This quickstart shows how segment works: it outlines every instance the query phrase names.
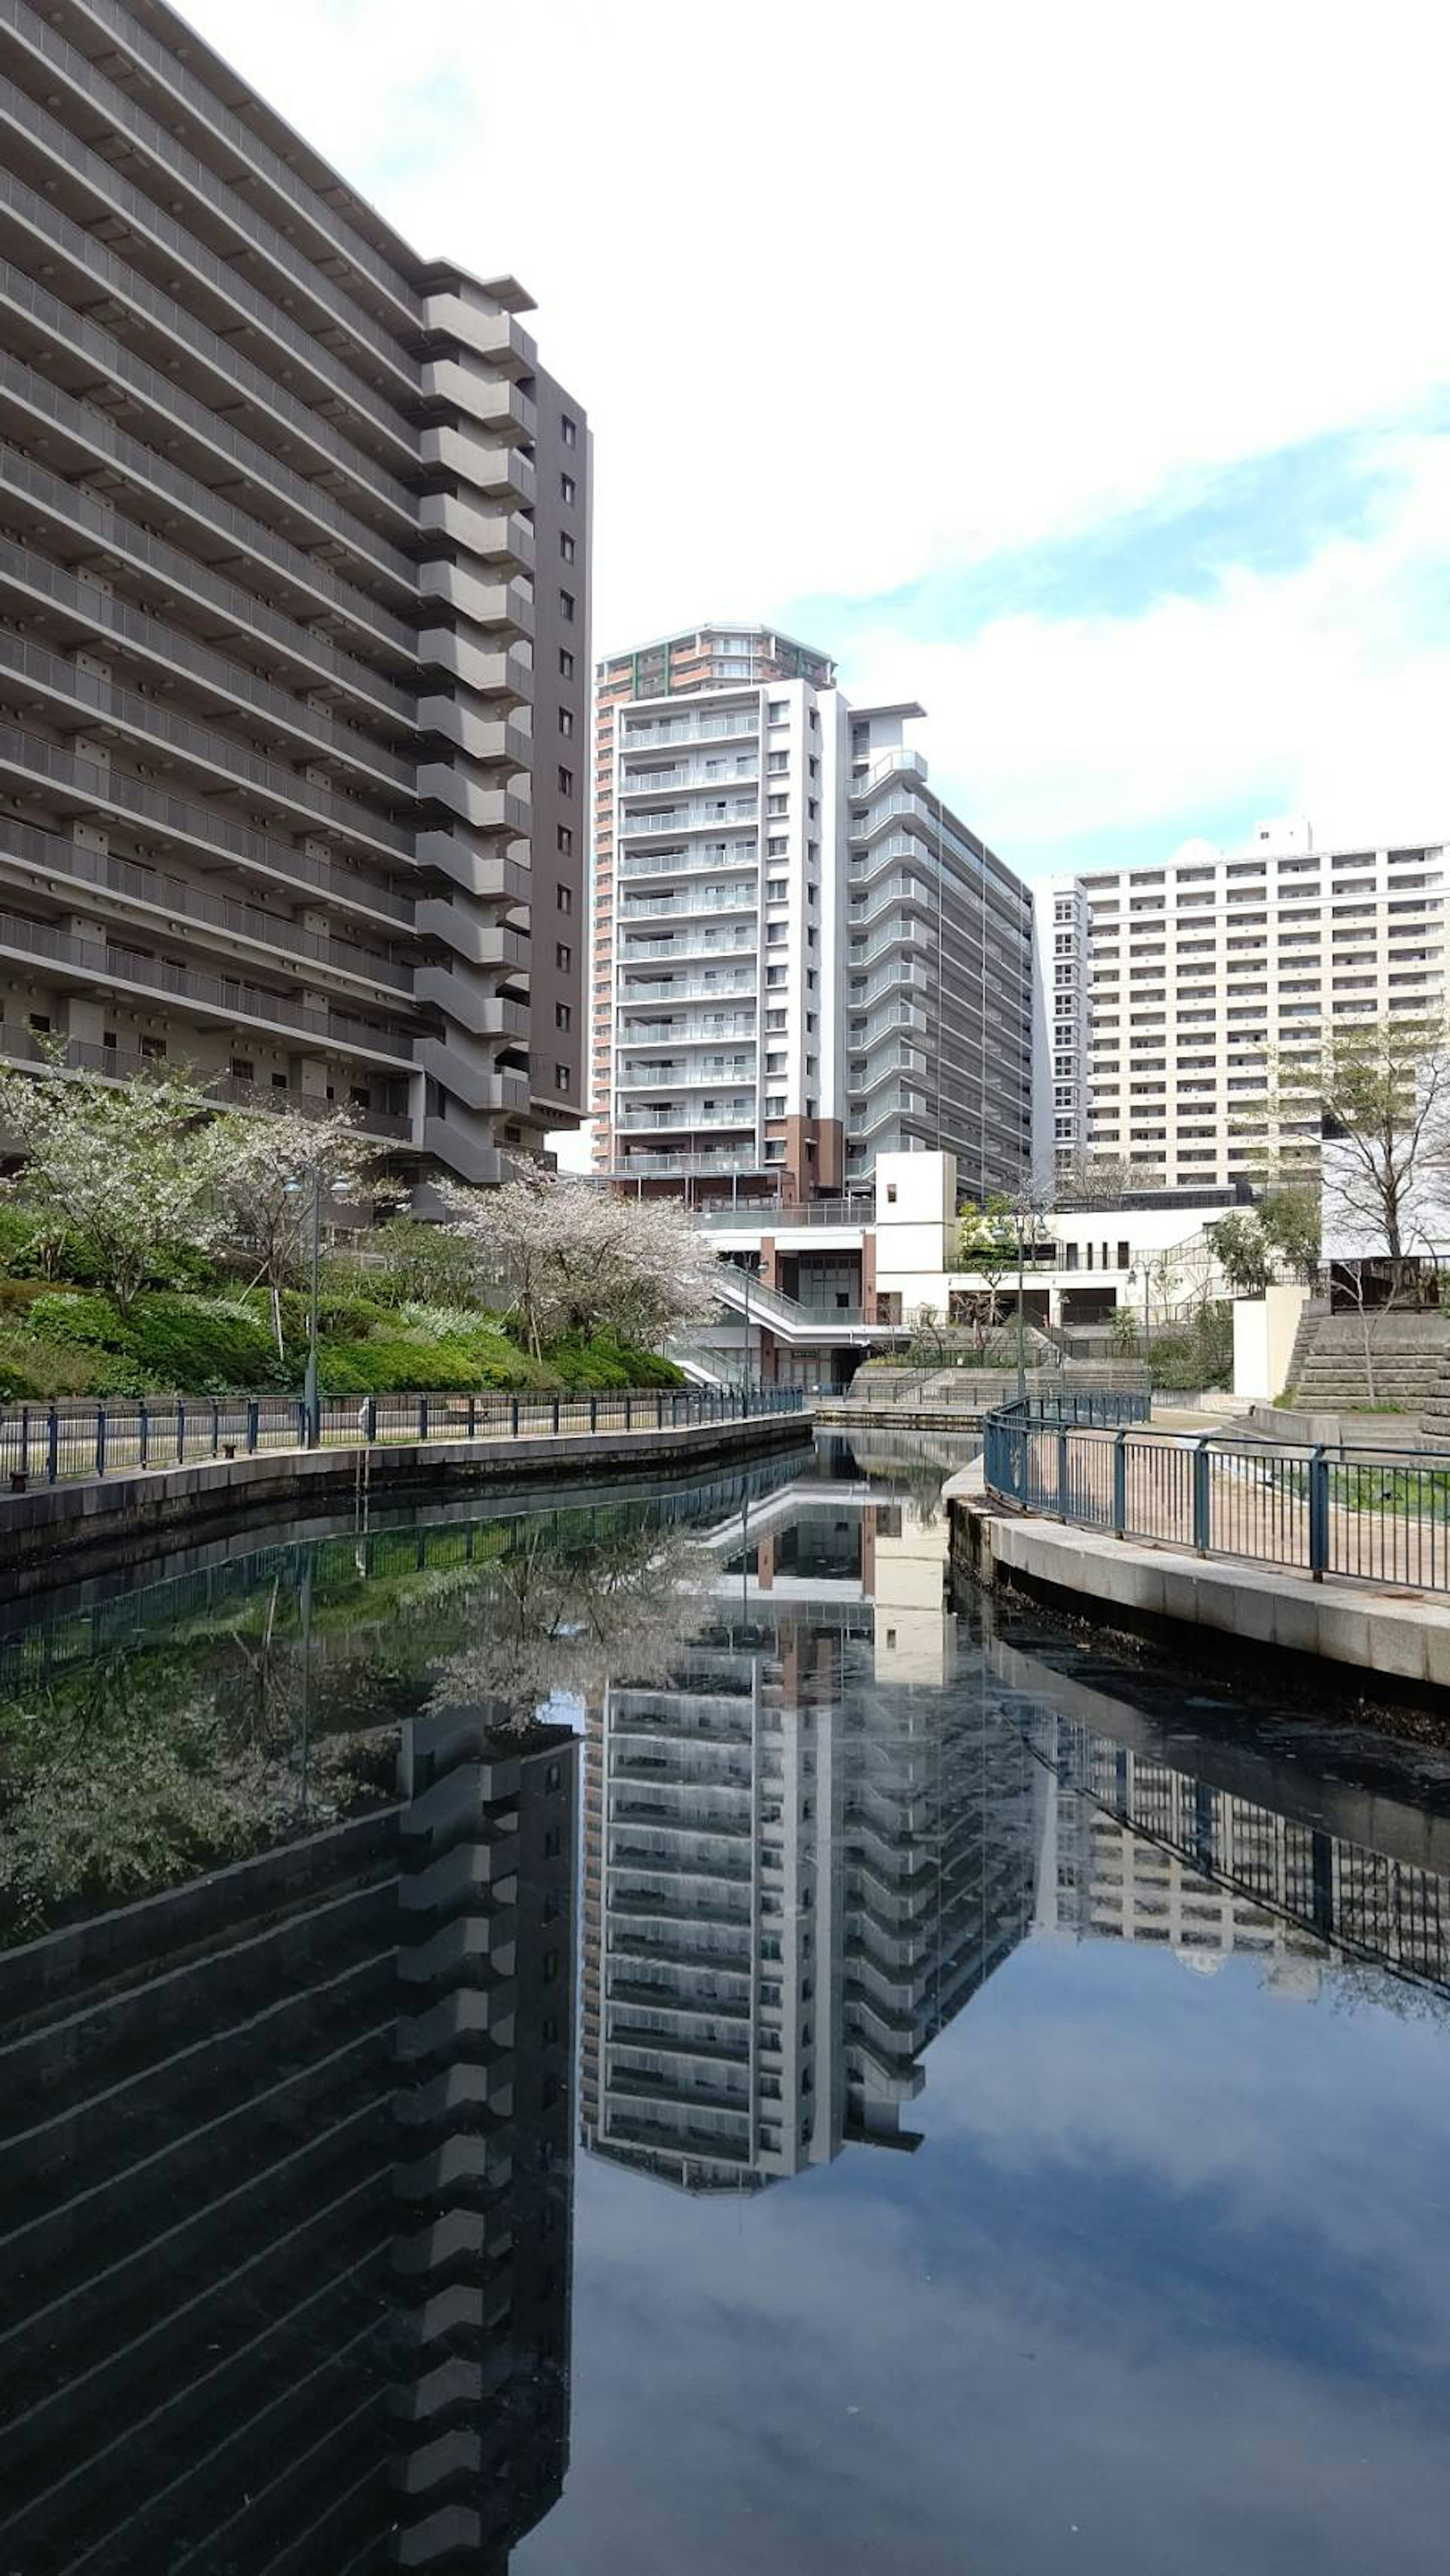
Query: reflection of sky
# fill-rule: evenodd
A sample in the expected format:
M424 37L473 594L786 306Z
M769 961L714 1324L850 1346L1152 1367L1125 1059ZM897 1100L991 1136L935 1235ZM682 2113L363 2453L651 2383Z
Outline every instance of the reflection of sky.
M1166 1951L1047 1936L1019 1949L931 2051L915 2158L850 2147L834 2165L746 2202L701 2203L581 2156L575 2273L572 2466L562 2502L513 2558L516 2576L839 2576L1059 2576L1441 2576L1450 2555L1450 2460L1441 2435L1450 2368L1450 2030L1366 2004L1336 2009L1332 1974L1317 2004L1285 1999L1247 1958L1195 1979Z

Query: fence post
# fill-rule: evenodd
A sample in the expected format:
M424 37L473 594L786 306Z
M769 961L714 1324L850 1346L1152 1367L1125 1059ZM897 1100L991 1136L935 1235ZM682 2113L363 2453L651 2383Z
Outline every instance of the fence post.
M143 1395L138 1402L139 1446L139 1464L143 1469L149 1464L149 1412L146 1400Z
M29 1454L30 1420L29 1407L25 1406L22 1410L21 1463L21 1473L28 1476L29 1466Z
M375 1443L377 1436L377 1403L376 1394L366 1397L364 1409L364 1428L366 1441L370 1444Z
M211 1401L212 1431L211 1438L211 1455L213 1459L218 1458L220 1449L220 1410L218 1400L214 1397Z
M1193 1460L1193 1543L1197 1553L1207 1555L1210 1545L1210 1488L1208 1443L1213 1434L1203 1434L1195 1445Z
M470 1391L467 1401L467 1436L471 1441L476 1435L476 1416L477 1412L476 1395Z
M257 1399L249 1399L246 1408L246 1445L249 1456L257 1452L259 1438L259 1403Z
M1113 1487L1113 1533L1120 1539L1124 1537L1126 1528L1126 1429L1120 1425L1115 1434L1112 1477Z
M589 1400L589 1430L592 1436L597 1430L597 1420L598 1400L596 1394L591 1393Z
M104 1474L106 1458L106 1433L107 1423L105 1405L100 1403L97 1408L96 1449L96 1472L98 1476Z
M1310 1572L1314 1581L1322 1581L1329 1562L1329 1480L1326 1454L1323 1445L1314 1447L1308 1465L1308 1527Z
M420 1394L418 1399L417 1438L420 1444L426 1441L428 1434L428 1402L426 1394Z
M47 1462L47 1481L53 1484L58 1481L59 1457L59 1423L58 1408L52 1404L48 1419Z
M1057 1439L1057 1515L1065 1522L1068 1518L1069 1491L1068 1486L1068 1443L1069 1435L1066 1429L1059 1429Z
M558 1435L560 1428L560 1400L557 1394L553 1397L552 1410L552 1429L554 1436Z

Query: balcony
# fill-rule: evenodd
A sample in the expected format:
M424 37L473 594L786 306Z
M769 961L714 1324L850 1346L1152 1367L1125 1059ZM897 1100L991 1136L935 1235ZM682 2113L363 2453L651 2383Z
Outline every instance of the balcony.
M632 1111L612 1122L616 1134L678 1132L688 1134L707 1129L754 1130L755 1110L747 1104L737 1109L727 1110L702 1108L690 1111L671 1109L657 1113Z
M362 949L345 940L311 931L285 917L245 903L209 894L201 888L132 861L85 849L50 833L5 819L0 821L0 863L18 859L45 871L48 879L67 877L81 887L96 887L157 909L173 920L178 917L254 943L271 952L281 950L358 979L386 984L404 994L413 991L414 972L412 962Z
M411 1120L404 1114L330 1100L324 1095L296 1089L279 1090L225 1073L207 1074L204 1069L192 1076L198 1089L214 1104L269 1115L294 1114L318 1121L331 1119L343 1106L360 1134L405 1142L411 1138ZM142 1075L156 1076L158 1060L135 1051L69 1038L61 1041L60 1072L87 1070L122 1083ZM27 1025L0 1022L0 1058L16 1066L54 1066L54 1053L43 1053L34 1031ZM170 1067L175 1072L187 1071L179 1062Z
M632 1068L623 1059L617 1080L619 1091L670 1092L729 1083L753 1089L755 1085L754 1056L746 1055L732 1058L701 1058L685 1067L662 1069L657 1065Z
M758 820L757 800L749 800L728 811L721 805L711 809L691 808L664 813L654 812L618 819L617 836L621 843L656 832L676 833L734 827L743 830L754 830Z
M716 917L722 914L755 914L759 896L754 881L743 881L736 886L682 896L661 893L657 895L626 897L618 909L618 921L625 930L644 920L671 920Z
M751 762L724 776L706 764L682 764L648 773L627 771L620 776L619 795L625 799L681 788L703 787L719 792L747 784L759 784L759 762Z
M684 978L668 980L656 979L622 983L617 997L616 1008L621 1011L660 1001L674 1002L698 999L718 1000L731 998L738 994L754 997L756 988L754 974L737 974L721 979Z
M753 709L712 715L705 713L690 718L647 720L626 724L622 733L622 747L626 756L680 742L693 742L760 733L760 718Z
M36 420L46 424L42 434L76 460L76 472L115 471L144 492L153 492L190 520L206 547L213 546L218 533L232 540L239 558L262 560L307 601L321 600L370 640L379 639L408 662L416 658L414 631L387 608L303 549L115 425L104 413L58 389L21 359L0 354L0 400L20 416L19 436L34 441ZM296 611L301 617L316 616L316 609L305 604Z
M374 711L410 727L415 720L414 701L383 675L313 630L278 612L266 602L115 511L107 511L80 488L13 449L0 449L0 488L23 495L74 535L78 557L105 551L140 569L171 599L188 599L278 649L304 685L315 685L319 676ZM97 594L97 612L107 605Z
M739 866L743 863L739 850L726 845L724 850L706 849L650 852L623 858L617 871L621 878L673 876L718 871L723 866Z
M353 1014L317 1009L270 990L180 966L169 959L143 955L130 949L87 941L7 913L0 913L0 951L30 961L42 959L72 970L83 977L173 998L229 1021L245 1019L342 1041L408 1063L412 1061L412 1037L407 1031L390 1023L369 1024Z

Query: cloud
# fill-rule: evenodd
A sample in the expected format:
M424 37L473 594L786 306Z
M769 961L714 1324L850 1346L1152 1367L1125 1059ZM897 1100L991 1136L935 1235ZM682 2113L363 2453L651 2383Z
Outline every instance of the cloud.
M516 23L471 1L187 0L192 17L422 248L519 275L538 297L541 351L589 407L597 438L596 644L607 649L701 616L813 614L838 623L852 687L903 686L929 704L935 773L1009 855L1043 865L1100 835L1177 835L1312 801L1322 826L1414 808L1413 830L1444 829L1450 788L1430 712L1442 703L1443 474L1425 408L1449 372L1450 314L1440 275L1444 15L1427 0L1388 0L1366 45L1361 13L1333 0L1227 1L1208 18L1133 0L1012 12L902 0L885 30L869 0L818 10L739 0L726 21L648 0L623 14L575 0L540 0ZM926 585L935 634L904 620L900 596ZM1400 471L1404 490L1383 527L1381 478Z

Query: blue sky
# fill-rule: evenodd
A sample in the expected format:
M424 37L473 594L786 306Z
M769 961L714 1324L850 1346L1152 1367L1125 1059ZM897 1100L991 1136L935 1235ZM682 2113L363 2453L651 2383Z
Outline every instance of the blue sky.
M920 698L933 777L1007 857L1030 871L1163 854L1195 835L1231 841L1263 814L1307 812L1323 837L1450 833L1450 621L1449 301L1442 290L1444 13L1427 0L1382 0L1373 23L1302 0L1222 0L1210 23L1145 0L1047 0L1031 14L897 0L886 41L869 0L819 10L737 0L726 22L651 0L622 13L578 0L537 0L506 43L477 1L186 0L199 26L424 250L521 277L537 298L540 350L590 412L597 449L595 647L605 651L700 617L754 615L799 627L836 654L854 694Z

